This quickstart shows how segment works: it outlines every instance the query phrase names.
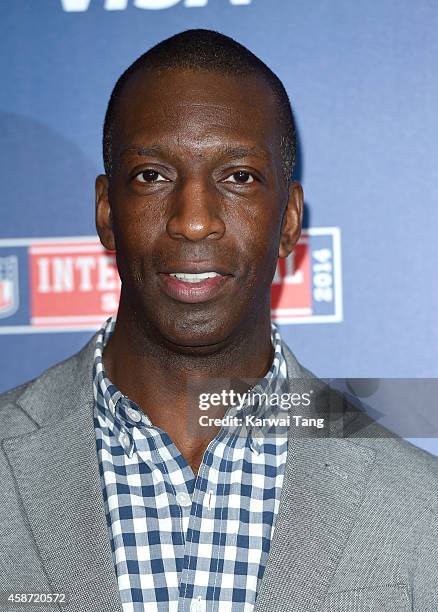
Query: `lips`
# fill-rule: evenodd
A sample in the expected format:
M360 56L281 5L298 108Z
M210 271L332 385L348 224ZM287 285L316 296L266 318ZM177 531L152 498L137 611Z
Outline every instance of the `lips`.
M186 273L180 272L174 273L170 273L170 276L174 277L181 281L186 282L197 284L198 283L208 279L209 278L213 278L221 275L214 271L207 271L209 272L195 273Z
M228 273L220 272L217 266L210 266L207 270L205 265L199 264L198 265L182 266L178 266L178 270L163 272L158 274L160 284L165 293L170 297L180 302L189 303L201 303L210 300L220 293L231 281L233 275Z

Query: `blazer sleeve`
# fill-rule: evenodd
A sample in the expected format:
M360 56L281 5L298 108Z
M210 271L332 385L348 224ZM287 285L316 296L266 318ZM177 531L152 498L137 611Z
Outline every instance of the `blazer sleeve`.
M413 612L438 612L438 509L434 508L431 513L417 551L417 558L413 580Z

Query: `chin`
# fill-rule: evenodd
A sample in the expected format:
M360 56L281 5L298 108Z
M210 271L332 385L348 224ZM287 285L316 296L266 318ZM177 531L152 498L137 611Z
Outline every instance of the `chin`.
M180 318L157 326L159 332L167 344L171 345L177 352L193 354L193 352L205 354L212 353L225 343L229 337L230 333L229 328L229 323L215 319L213 325L211 320L202 322L198 321L184 321Z

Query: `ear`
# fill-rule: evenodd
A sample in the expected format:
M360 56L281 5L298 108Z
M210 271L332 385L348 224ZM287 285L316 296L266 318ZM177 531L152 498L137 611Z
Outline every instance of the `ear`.
M279 258L286 258L293 250L300 236L302 223L304 202L303 191L302 187L299 182L294 181L290 184L289 191L289 196L288 203L283 215L282 229L280 238L279 253Z
M115 249L115 243L112 222L112 215L108 197L108 179L106 175L99 175L96 179L95 184L96 204L95 219L96 227L101 243L107 250L114 251Z

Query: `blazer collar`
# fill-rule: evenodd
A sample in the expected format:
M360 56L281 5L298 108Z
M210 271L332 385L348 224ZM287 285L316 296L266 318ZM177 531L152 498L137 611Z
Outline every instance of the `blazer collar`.
M122 612L121 603L108 534L99 474L94 430L92 377L94 337L78 354L52 368L27 387L18 403L38 427L21 436L4 440L3 447L8 458L27 519L53 592L71 593L70 612L81 612L85 609L95 609L96 600L106 612ZM339 437L342 425L352 422L358 415L350 414L346 420L344 408L338 404L334 410L321 391L323 383L300 365L284 341L283 348L287 363L290 390L296 392L314 390L316 400L307 408L299 409L303 416L324 416L328 418L329 426L322 435L312 428L302 432L291 426L283 487L270 554L254 612L265 612L286 607L291 612L317 610L327 590L359 508L374 458L374 451Z

